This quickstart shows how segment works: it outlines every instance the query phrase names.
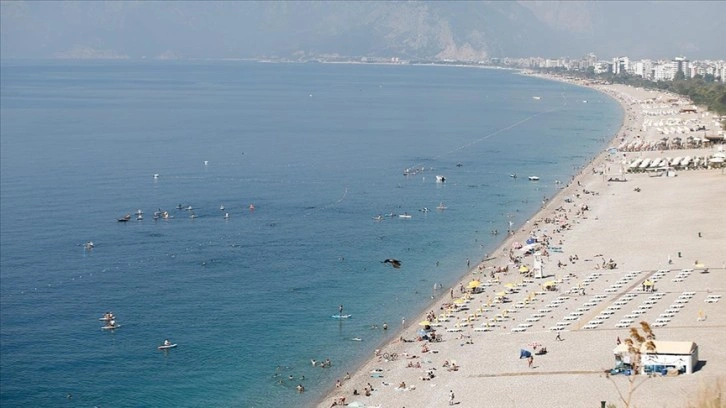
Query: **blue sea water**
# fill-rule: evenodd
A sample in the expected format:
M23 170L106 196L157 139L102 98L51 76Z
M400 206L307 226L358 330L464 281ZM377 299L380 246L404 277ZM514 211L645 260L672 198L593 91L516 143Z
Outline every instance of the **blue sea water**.
M511 71L428 66L273 64L245 62L2 62L0 78L0 403L5 407L50 406L289 407L311 405L400 328L402 317L410 320L466 272L466 259L479 260L498 246L509 220L520 226L551 195L608 143L623 118L616 102L589 89L523 76ZM122 327L112 332L101 330L100 315L113 310ZM116 219L143 209L145 219L120 223ZM156 348L167 337L180 346L165 353ZM408 212L413 218L386 217L377 223L373 215ZM312 368L310 359L333 361L331 369ZM341 303L350 320L331 319ZM166 209L173 218L154 221L152 213ZM401 270L380 262L388 257L402 260ZM425 168L414 176L403 176L404 168ZM387 321L392 330L371 329ZM307 388L304 394L294 392L299 382ZM531 174L542 178L536 184L525 179ZM193 206L194 217L177 205ZM95 249L83 249L86 241L94 241ZM435 175L445 175L445 183L436 183ZM443 201L446 211L434 209Z

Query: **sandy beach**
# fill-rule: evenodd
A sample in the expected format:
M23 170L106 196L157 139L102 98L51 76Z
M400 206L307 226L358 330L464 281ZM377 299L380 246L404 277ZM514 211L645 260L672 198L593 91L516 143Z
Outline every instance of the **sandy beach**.
M669 377L641 377L642 385L634 392L631 406L687 407L702 387L724 379L726 357L726 299L706 303L707 296L726 295L726 174L722 168L677 169L671 178L654 171L627 174L624 169L637 158L710 157L718 147L700 143L686 149L603 152L547 202L533 218L507 238L489 260L473 267L455 288L401 330L400 339L386 345L348 379L340 378L340 385L330 384L330 392L318 406L327 408L335 404L374 407L438 407L453 404L460 407L596 407L602 401L624 407L618 391L627 393L628 377L604 375L615 363L613 352L617 339L624 339L641 320L652 324L658 340L692 341L699 345L699 364L695 373ZM664 117L703 122L712 134L717 130L714 120L701 109L685 113L671 103L674 96L622 85L592 85L620 101L625 111L624 123L610 146L621 146L639 139L643 145L664 138L652 119L661 107ZM696 292L667 322L654 323L685 292ZM540 252L543 279L519 272L534 267L534 250ZM532 362L520 357L520 349L534 350L534 343L547 348L545 355L534 355ZM641 308L653 293L642 290L645 280L655 281L655 292L663 296ZM419 339L426 320L442 341ZM539 242L527 248L528 238ZM545 283L557 289L547 291Z

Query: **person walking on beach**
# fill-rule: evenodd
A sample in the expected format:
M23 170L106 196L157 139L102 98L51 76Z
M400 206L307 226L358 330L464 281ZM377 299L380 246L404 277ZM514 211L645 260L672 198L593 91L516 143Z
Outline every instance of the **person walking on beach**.
M529 368L533 368L533 357L531 354L528 358L528 366Z
M563 341L563 339L561 337L560 333L558 332L555 340L558 341Z
M454 401L455 397L453 390L450 390L449 401L449 405L454 405Z

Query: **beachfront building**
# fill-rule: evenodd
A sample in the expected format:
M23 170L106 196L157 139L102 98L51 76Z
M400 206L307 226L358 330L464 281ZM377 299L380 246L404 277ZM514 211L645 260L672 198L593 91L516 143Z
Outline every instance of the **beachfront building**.
M641 348L640 355L640 374L661 373L665 374L670 369L676 369L679 373L692 374L698 362L698 347L696 343L688 341L652 341L655 345L655 351L649 351L644 343ZM613 350L616 361L631 365L633 356L630 355L627 344L621 343Z
M625 74L629 73L630 65L630 61L628 57L617 57L613 59L613 73L617 75Z
M684 57L675 57L672 62L673 66L673 69L675 73L681 73L685 76L688 76L689 72L689 60Z

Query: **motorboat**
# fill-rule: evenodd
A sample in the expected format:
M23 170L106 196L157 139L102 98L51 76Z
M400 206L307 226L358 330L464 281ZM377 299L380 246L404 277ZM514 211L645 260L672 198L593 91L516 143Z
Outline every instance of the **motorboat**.
M407 213L403 213L405 214L399 214L398 217L400 218L409 219L413 217Z
M441 175L436 175L436 182L439 183L444 183L446 180L445 176Z
M127 214L123 217L118 219L118 222L127 222L131 219L131 215L129 214Z
M537 176L530 176L529 175L528 180L533 181L538 181L541 179Z
M383 216L379 214L380 215L377 215L371 218L375 221L381 221L385 218Z

